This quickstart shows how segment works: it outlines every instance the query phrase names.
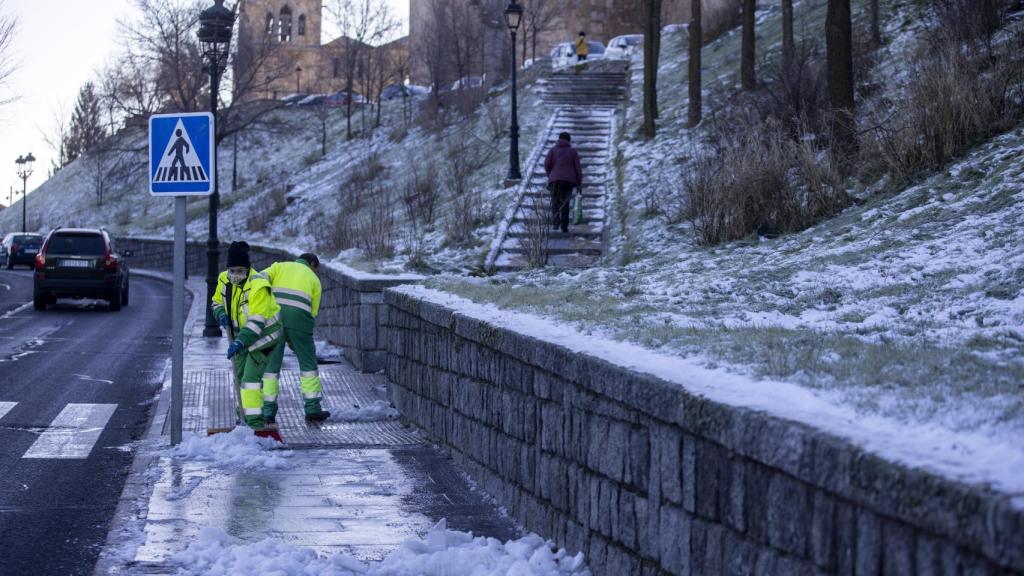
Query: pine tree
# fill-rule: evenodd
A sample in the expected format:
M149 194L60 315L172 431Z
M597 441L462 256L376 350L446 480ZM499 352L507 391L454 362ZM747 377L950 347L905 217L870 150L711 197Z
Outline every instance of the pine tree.
M101 116L101 103L93 82L87 82L81 89L72 115L71 124L65 148L67 164L95 149L104 139L106 135Z

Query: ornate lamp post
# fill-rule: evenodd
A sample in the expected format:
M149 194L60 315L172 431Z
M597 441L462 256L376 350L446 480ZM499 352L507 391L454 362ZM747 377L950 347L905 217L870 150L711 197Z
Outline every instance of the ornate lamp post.
M224 7L224 0L215 0L215 5L202 12L199 17L200 28L197 34L205 62L205 69L210 75L210 106L216 128L220 76L226 68L235 16L232 11ZM220 337L221 333L218 322L213 315L211 302L216 286L219 273L219 240L217 234L217 214L219 206L219 181L216 168L213 175L214 181L213 193L209 196L209 237L207 245L207 309L204 333L205 337ZM215 159L217 139L215 137L214 154Z
M512 86L511 95L511 104L512 108L510 134L510 164L507 180L512 181L518 181L522 180L519 155L519 131L517 103L517 75L516 52L516 39L517 31L520 26L523 14L523 9L515 0L511 0L504 13L506 23L511 33L512 74L511 79Z
M27 180L33 173L33 168L35 159L31 152L25 156L21 156L15 161L17 166L17 175L23 182L22 211L22 227L21 229L23 233L27 232L27 227L26 223L27 217Z

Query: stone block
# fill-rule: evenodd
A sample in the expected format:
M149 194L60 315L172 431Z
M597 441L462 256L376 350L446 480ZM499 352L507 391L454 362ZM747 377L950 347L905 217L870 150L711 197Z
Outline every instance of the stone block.
M882 573L886 576L899 576L914 574L914 554L915 550L913 534L909 528L894 521L885 520L882 527L884 543Z
M727 498L725 500L726 506L723 512L723 518L727 526L739 533L743 533L746 528L746 501L745 478L746 465L741 458L734 455L725 461L728 471L725 476L728 480Z
M769 544L775 548L802 558L807 558L810 512L810 499L807 487L786 475L775 473L770 476L768 491L768 518Z
M723 566L722 573L729 576L753 576L757 557L757 548L751 543L732 531L727 530L724 534L722 549Z
M835 501L823 492L816 490L812 496L812 503L811 542L811 558L816 566L824 570L833 571L836 564L836 555L835 544L836 540L835 511Z
M724 484L721 472L725 467L724 461L726 457L725 451L719 446L703 441L697 440L696 445L696 511L698 516L713 521L717 521L719 516L721 492L728 488Z
M881 574L881 550L882 542L881 525L877 516L866 510L861 509L856 511L857 519L856 554L855 572L856 576L877 576Z
M767 545L769 541L768 511L769 507L768 486L771 473L769 469L755 462L749 462L744 473L746 506L745 515L746 530L749 537L757 543Z
M692 519L685 511L677 507L664 505L660 507L659 515L660 523L658 534L659 566L666 571L675 575L689 574L690 568L691 534Z
M618 542L630 549L635 550L637 547L637 535L638 531L636 509L636 505L637 497L635 493L628 490L621 490L619 494L617 532L615 538Z
M697 459L696 456L696 441L694 437L687 435L683 437L682 450L682 466L681 470L682 484L682 499L683 507L687 512L696 513L696 494L697 490L696 485L697 481L696 476Z
M627 463L625 482L633 486L642 493L647 493L651 472L650 468L651 460L651 444L648 428L634 426L628 429L628 438Z
M668 426L658 426L652 436L658 455L659 476L661 496L666 500L674 504L681 505L683 492L682 487L682 434L677 430Z

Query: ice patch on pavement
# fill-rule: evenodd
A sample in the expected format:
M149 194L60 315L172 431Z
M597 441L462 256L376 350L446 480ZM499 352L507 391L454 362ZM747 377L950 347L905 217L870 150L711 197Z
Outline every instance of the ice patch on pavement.
M184 437L181 443L169 451L173 458L211 463L219 468L252 470L257 469L285 469L290 467L290 451L280 449L281 444L272 439L257 437L249 427L240 426L229 432L205 436L195 435Z
M363 406L357 405L332 411L329 421L334 422L368 422L394 419L399 417L400 413L386 401L382 400L376 400L370 404Z
M292 546L273 539L250 544L240 543L219 528L204 528L186 550L175 555L172 559L181 566L180 574L200 574L218 576L250 576L257 575L294 576L315 574L322 576L567 576L589 576L582 553L572 556L563 549L555 550L553 544L534 534L503 543L493 538L475 537L470 533L448 530L443 519L421 539L409 539L379 563L366 564L342 553L319 557L312 549Z

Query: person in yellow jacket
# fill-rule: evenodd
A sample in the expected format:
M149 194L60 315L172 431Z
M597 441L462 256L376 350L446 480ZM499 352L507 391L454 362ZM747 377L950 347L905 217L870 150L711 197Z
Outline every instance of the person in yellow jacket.
M262 272L270 281L275 299L281 307L284 337L271 354L267 371L263 379L263 416L269 422L275 422L278 409L279 381L285 344L292 348L298 358L300 370L300 387L303 399L306 421L324 421L331 413L322 408L322 384L319 376L314 337L315 327L321 299L321 283L315 271L320 267L316 254L304 253L296 261L275 263Z
M576 41L575 47L578 60L578 63L582 63L587 60L589 53L589 45L584 31L581 31Z
M212 305L214 313L223 327L231 326L235 338L229 346L227 357L232 360L241 388L240 394L244 419L251 428L262 428L267 424L263 415L262 379L268 366L269 356L282 340L283 332L280 311L267 277L251 268L248 243L235 241L228 247L227 270L220 274Z

